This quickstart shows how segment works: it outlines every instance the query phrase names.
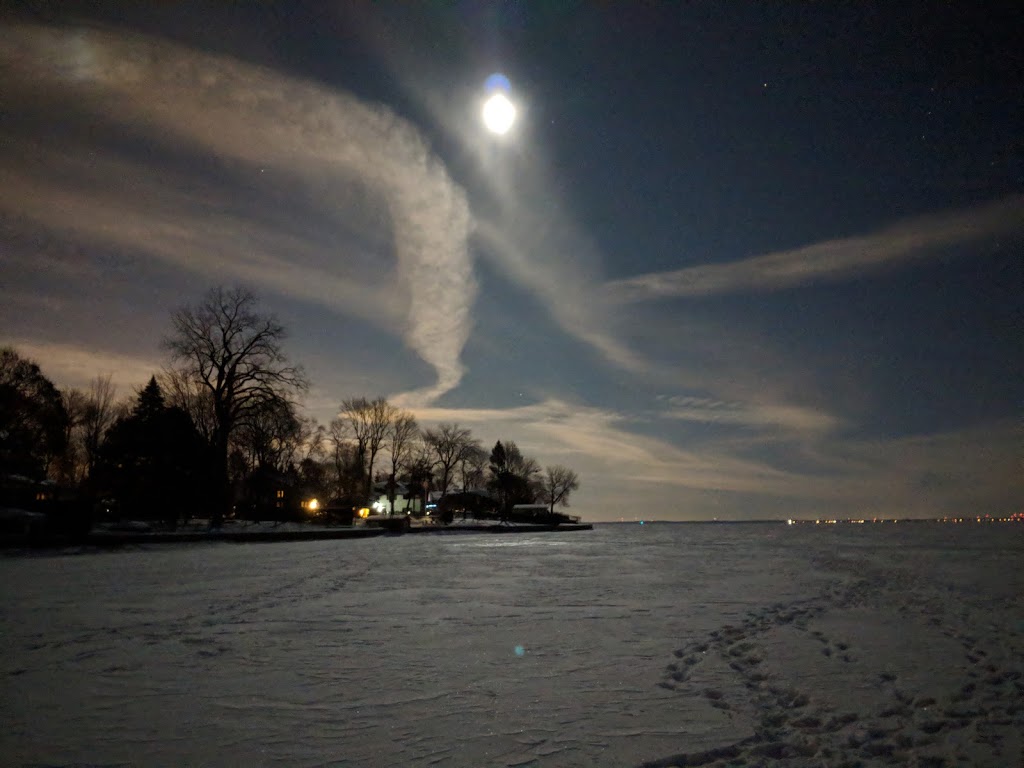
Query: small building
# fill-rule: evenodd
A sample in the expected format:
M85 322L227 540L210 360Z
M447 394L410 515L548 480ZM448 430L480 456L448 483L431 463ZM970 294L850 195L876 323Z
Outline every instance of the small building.
M371 514L389 514L392 510L392 500L394 515L411 515L415 517L423 516L426 509L429 509L429 501L425 508L422 489L399 482L391 483L386 481L374 484L372 498L367 506L371 510Z
M531 523L550 525L556 525L564 523L578 523L580 518L551 510L547 504L518 504L513 506L508 518L510 522Z

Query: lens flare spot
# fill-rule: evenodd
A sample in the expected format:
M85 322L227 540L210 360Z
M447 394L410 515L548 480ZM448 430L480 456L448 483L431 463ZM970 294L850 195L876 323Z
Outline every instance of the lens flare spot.
M515 645L514 652L517 657L521 657L525 655L525 648L521 645Z
M485 91L489 94L497 92L503 92L507 94L511 92L511 87L509 79L505 75L496 72L490 75L486 80L484 84Z

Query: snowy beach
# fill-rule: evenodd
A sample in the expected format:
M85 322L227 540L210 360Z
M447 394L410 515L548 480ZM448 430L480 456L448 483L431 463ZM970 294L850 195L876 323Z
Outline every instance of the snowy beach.
M873 525L695 524L601 525L589 532L529 534L504 537L468 534L266 544L169 544L100 551L1 554L0 761L3 765L574 766L706 765L711 766L1020 766L1024 718L1024 524L917 524Z

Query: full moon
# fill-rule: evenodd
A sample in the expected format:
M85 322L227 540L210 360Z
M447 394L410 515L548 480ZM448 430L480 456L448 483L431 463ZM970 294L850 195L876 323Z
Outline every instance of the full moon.
M482 112L483 121L488 130L495 134L502 135L508 132L514 122L516 115L516 108L503 92L496 92L490 96L484 104Z

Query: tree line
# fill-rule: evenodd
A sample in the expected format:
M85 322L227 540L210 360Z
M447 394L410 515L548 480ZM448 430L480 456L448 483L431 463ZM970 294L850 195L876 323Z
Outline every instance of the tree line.
M498 514L505 516L515 504L543 503L551 510L567 504L580 483L575 472L561 465L545 466L523 455L513 440L498 440L489 453L469 429L452 422L421 429L413 413L380 398L355 397L341 400L337 417L325 425L301 413L300 400L310 385L304 370L288 360L283 347L287 332L274 316L260 310L256 297L243 287L214 287L196 304L174 312L163 344L170 362L133 396L119 398L110 376L97 376L86 389L56 388L35 363L8 346L0 350L0 476L8 505L17 488L49 486L73 492L81 510L110 506L114 514L135 519L162 520L172 527L192 517L208 517L216 527L227 514L269 520L302 516L302 501L314 498L337 505L363 506L380 486L387 489L387 514L405 514L413 492L425 503L428 491L483 490ZM395 490L401 486L412 492L400 496Z

